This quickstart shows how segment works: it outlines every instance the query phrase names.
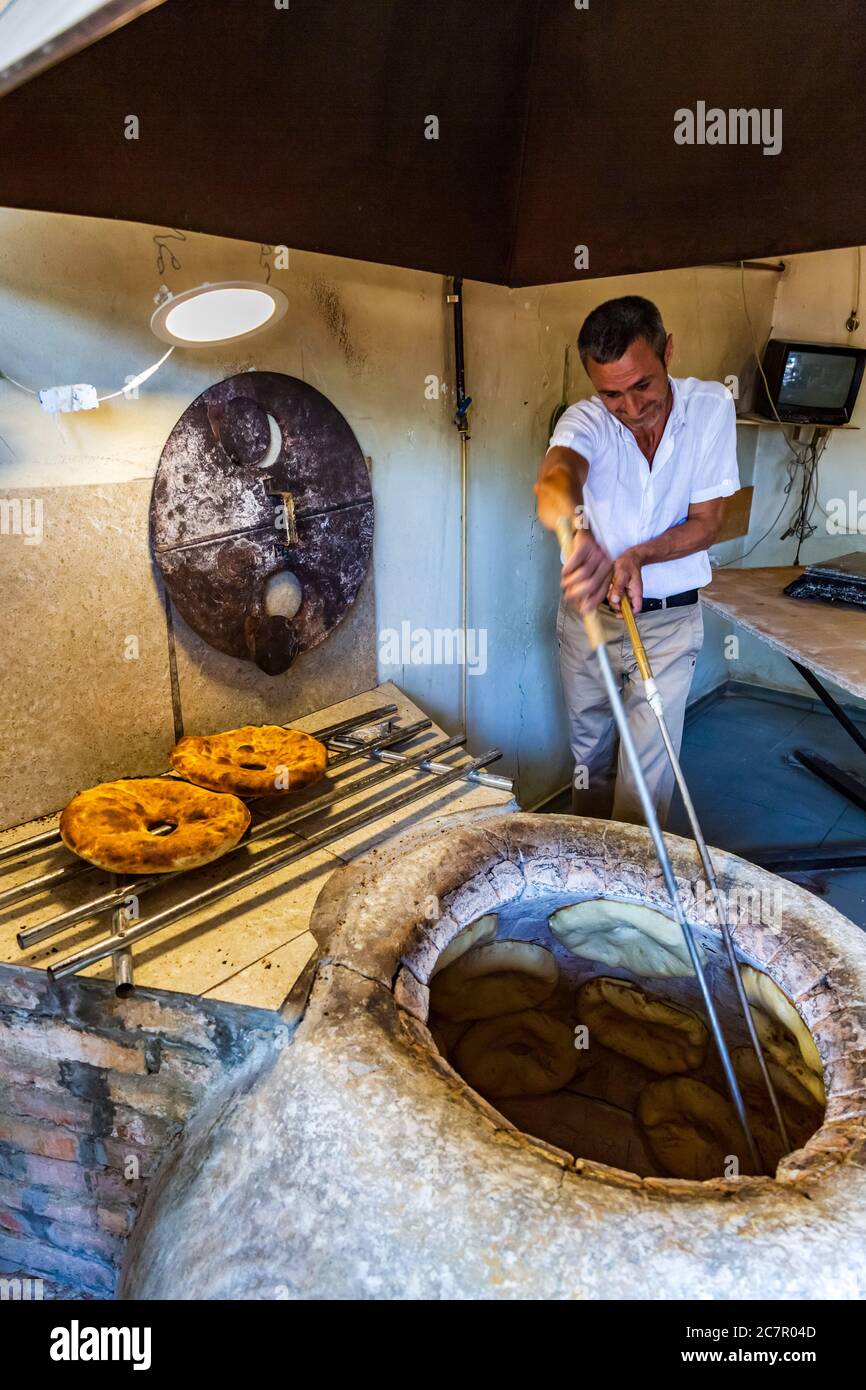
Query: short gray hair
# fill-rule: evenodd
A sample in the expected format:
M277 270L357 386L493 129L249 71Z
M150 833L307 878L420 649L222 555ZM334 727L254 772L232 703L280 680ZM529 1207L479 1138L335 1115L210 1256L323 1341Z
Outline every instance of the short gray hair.
M663 324L660 312L654 303L643 297L633 295L607 300L590 313L582 325L578 338L578 348L584 367L589 357L603 365L618 360L638 337L643 337L659 358L663 360L668 335Z

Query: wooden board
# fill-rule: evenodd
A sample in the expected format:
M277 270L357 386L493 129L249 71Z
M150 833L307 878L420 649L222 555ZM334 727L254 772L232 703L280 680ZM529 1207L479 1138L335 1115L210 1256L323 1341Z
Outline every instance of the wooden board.
M759 637L771 647L812 670L820 678L834 682L855 696L866 699L866 612L843 609L822 603L789 598L783 592L785 587L804 570L802 566L716 570L710 587L702 589L702 601L709 607Z
M721 529L716 539L717 543L744 536L748 534L750 522L753 492L752 485L740 489L733 495L724 499L723 519Z

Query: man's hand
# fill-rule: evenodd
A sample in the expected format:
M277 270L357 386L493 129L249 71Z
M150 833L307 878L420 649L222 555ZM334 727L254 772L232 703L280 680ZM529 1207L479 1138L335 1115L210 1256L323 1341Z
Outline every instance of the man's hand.
M598 544L587 529L579 529L575 534L572 552L562 569L561 586L565 600L575 606L581 615L594 611L606 595L610 583L613 561L605 549Z
M626 593L633 612L637 613L641 611L643 595L640 557L637 546L623 552L615 561L613 567L613 578L610 586L609 601L613 609L621 616L621 597Z
M539 518L543 525L554 531L565 518L578 525L573 540L571 552L563 567L561 585L565 599L582 615L594 611L605 596L610 582L613 562L606 550L595 541L586 525L583 507L583 488L590 466L581 455L565 446L553 446L546 456L535 487Z

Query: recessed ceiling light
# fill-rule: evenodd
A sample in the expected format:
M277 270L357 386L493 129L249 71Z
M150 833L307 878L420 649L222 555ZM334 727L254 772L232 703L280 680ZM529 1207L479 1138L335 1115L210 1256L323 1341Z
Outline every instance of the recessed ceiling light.
M177 345L190 346L219 344L250 336L278 321L287 312L288 302L282 291L266 284L244 281L231 281L202 285L172 297L157 309L151 319L152 331L163 341Z

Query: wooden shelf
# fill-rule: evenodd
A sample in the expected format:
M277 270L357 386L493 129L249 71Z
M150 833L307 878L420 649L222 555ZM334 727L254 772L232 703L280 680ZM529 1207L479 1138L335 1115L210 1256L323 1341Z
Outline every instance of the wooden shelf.
M764 417L748 413L736 414L736 423L757 426L769 426L778 428L834 430L859 430L860 427L851 424L839 425L820 424L805 422L785 421L779 422L772 418Z

